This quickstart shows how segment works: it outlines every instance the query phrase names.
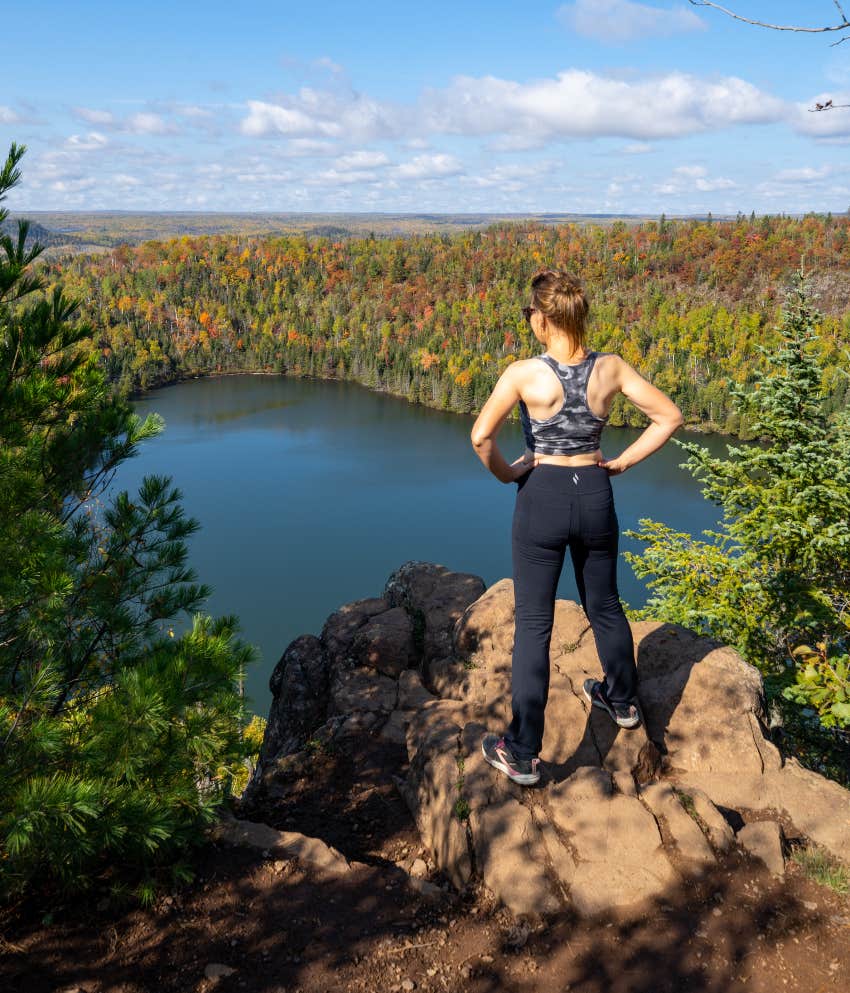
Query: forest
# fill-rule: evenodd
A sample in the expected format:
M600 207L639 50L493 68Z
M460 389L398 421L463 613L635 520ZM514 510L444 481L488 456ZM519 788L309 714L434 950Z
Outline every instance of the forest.
M760 346L771 348L787 283L801 265L810 274L820 317L817 343L824 366L824 402L827 415L848 405L850 386L845 371L850 340L850 215L828 215L739 217L733 220L655 220L638 223L496 223L483 230L394 237L364 237L203 235L119 245L100 254L75 254L47 260L42 267L48 295L59 282L79 304L79 317L98 329L91 343L109 379L125 396L196 375L249 371L350 380L433 407L466 413L478 411L506 365L541 351L521 315L532 273L544 266L567 268L583 278L591 300L590 349L617 352L679 405L690 428L750 437L750 427L731 403L729 388L749 384L766 368ZM619 396L611 412L610 424L643 427L645 416Z

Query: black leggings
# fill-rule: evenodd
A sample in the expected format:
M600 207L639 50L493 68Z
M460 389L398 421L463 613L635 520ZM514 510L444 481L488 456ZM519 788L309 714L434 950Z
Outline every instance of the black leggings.
M637 680L632 633L619 599L616 575L619 529L608 470L596 465L573 467L542 463L518 479L512 530L513 575L516 611L512 671L512 721L505 737L516 758L536 758L542 746L545 708L548 696L550 667L549 650L553 623L555 596L568 545L581 601L591 625L605 676L605 691L611 703L624 704L636 697Z

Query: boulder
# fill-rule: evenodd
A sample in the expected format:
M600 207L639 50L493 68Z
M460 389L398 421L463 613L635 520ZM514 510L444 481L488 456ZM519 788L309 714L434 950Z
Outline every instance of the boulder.
M780 825L774 821L758 821L747 824L738 831L737 840L750 854L764 863L772 874L780 877L784 876L785 867L782 851L782 834Z
M721 854L729 850L734 841L734 832L730 825L704 791L693 787L686 791L694 807L695 812L704 826L709 841L714 849Z
M336 876L347 873L352 867L338 851L319 839L310 837L297 832L279 831L265 824L225 816L210 830L213 840L231 845L254 848L288 858L295 858L321 876Z
M449 877L455 887L461 890L471 876L471 864L462 809L457 805L461 795L458 785L463 772L457 744L461 729L455 719L457 710L439 701L413 713L408 729L408 742L415 743L415 752L412 756L406 778L397 780L397 786L416 821L422 842L432 854L436 863Z
M328 617L322 629L321 640L331 664L335 668L350 668L361 663L359 661L362 656L362 645L354 649L355 638L359 630L373 618L389 610L391 605L383 598L366 598L343 605Z
M600 768L584 768L550 789L546 800L553 822L561 834L568 838L576 868L569 887L571 903L580 914L587 915L614 910L626 915L632 912L640 912L649 899L663 893L677 878L663 847L662 838L654 817L636 798L614 793L611 775Z
M410 616L414 626L414 637L421 651L423 663L451 654L453 628L468 605L480 597L486 588L480 577L470 574L452 572L439 564L410 561L390 575L382 595L391 605L404 607Z
M398 696L397 707L401 710L415 710L438 698L434 694L430 693L423 685L421 677L414 671L409 670L401 673L398 679Z
M715 804L740 811L761 812L774 811L785 815L799 833L821 847L844 864L850 866L850 792L834 782L804 767L794 758L788 758L780 770L767 769L762 773L739 774L732 769L720 771L693 770L679 773L672 777L677 784L687 791L703 790ZM762 748L774 748L769 742L763 741Z
M485 884L495 897L515 914L531 916L557 912L563 905L556 887L557 881L547 866L547 853L544 838L533 818L531 809L519 802L522 788L495 772L483 757L480 743L486 727L471 721L463 728L461 752L464 764L461 793L467 804L471 838L477 868Z
M778 769L781 763L778 753L764 738L761 723L764 717L762 679L757 670L745 662L738 652L677 625L654 622L640 622L633 625L639 677L639 696L646 720L649 736L661 746L666 755L666 766L672 770L728 771L734 769L740 774L761 773L767 768Z
M291 641L270 677L269 685L273 696L259 758L261 764L281 755L285 755L301 748L307 735L325 720L329 687L329 659L319 639L312 635L303 635Z
M699 865L712 865L716 861L713 852L696 820L690 815L669 782L656 782L643 787L640 792L640 798L664 827L677 851L683 857Z
M490 587L468 605L454 627L452 641L453 655L464 661L475 657L481 665L488 657L496 655L501 657L512 652L514 637L514 597L512 580L505 578Z
M388 713L395 708L398 692L397 681L364 667L350 670L343 669L336 672L331 683L328 716L363 711L379 711Z
M407 612L402 607L395 607L372 616L355 631L347 656L357 666L371 667L390 677L398 677L404 670L417 665L418 661L413 639L413 624Z

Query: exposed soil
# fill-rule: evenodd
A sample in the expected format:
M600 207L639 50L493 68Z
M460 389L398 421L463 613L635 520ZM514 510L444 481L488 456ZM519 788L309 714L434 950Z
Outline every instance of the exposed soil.
M53 922L43 924L44 909L21 905L0 918L0 990L24 993L152 993L171 990L191 993L302 993L411 990L487 993L682 993L777 993L850 993L850 900L811 882L789 858L785 880L778 880L736 851L713 871L653 904L636 924L609 918L582 921L567 911L540 926L514 918L507 910L493 907L479 886L436 907L411 894L396 863L427 855L390 775L404 771L405 750L368 736L349 742L347 752L316 755L311 777L300 779L281 797L240 815L321 838L363 866L334 881L316 881L307 867L258 852L210 845L201 856L196 881L147 910L116 911L98 907L97 899L53 908ZM217 979L204 975L211 963L235 970ZM431 882L446 882L432 871Z

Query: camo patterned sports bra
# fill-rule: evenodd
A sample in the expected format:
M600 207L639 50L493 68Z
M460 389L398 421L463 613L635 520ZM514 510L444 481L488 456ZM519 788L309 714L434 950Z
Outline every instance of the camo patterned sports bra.
M545 362L556 374L561 382L565 394L562 409L548 419L538 420L531 418L524 402L519 400L520 417L527 447L536 453L551 455L568 455L592 452L598 449L602 431L609 417L599 418L591 412L587 403L587 385L597 357L605 353L591 351L586 359L575 365L562 364L546 353L535 357Z

